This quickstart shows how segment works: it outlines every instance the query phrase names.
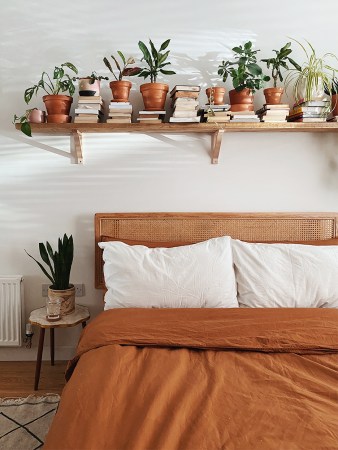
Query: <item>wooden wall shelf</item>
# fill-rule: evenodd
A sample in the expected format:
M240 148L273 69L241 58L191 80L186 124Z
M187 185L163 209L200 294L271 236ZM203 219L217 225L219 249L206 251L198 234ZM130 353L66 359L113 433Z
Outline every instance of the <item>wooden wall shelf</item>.
M31 124L32 134L58 135L63 136L70 135L70 153L72 158L72 162L79 164L83 163L82 133L89 133L160 133L164 134L171 133L198 133L211 134L212 138L212 164L217 164L224 133L231 132L338 132L338 122L310 123L299 123L286 122L282 123L227 123L223 124L205 123L165 123L153 125L151 124L112 124L102 123L98 124L90 123L86 124L84 123L76 124L72 123L62 124ZM20 124L16 124L16 128L20 130Z

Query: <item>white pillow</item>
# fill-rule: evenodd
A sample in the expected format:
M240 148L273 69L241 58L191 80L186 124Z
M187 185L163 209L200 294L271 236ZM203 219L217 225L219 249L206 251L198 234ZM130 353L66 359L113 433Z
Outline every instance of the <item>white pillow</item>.
M212 308L231 307L238 307L235 276L233 266L230 237L226 236L191 245L169 248L151 248L141 245L130 246L121 242L102 242L98 244L103 250L105 284L108 290L105 296L105 309L124 307L143 307L183 308L206 307Z
M261 244L247 243L237 240L232 240L233 257L234 261L238 293L238 299L240 307L325 307L338 308L338 246L317 246L294 244Z

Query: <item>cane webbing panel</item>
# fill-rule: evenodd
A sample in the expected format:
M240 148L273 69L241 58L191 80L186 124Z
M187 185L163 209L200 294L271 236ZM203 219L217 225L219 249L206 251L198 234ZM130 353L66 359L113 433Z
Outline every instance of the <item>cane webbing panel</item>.
M230 235L231 237L247 241L259 242L270 241L307 241L324 240L333 238L337 236L337 215L331 213L327 214L303 214L223 213L151 213L137 214L110 213L106 214L96 214L95 219L95 287L104 288L102 252L96 244L101 240L101 236L110 236L115 238L148 241L176 241L197 242L224 235Z

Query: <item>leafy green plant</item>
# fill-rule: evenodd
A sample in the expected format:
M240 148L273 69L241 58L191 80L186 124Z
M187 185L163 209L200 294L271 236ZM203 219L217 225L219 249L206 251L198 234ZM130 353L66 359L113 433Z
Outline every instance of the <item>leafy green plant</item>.
M303 50L307 60L298 68L290 69L290 71L286 78L285 86L287 87L294 81L293 93L297 103L304 101L311 101L314 96L314 92L324 92L325 88L331 100L333 94L332 89L332 82L335 78L335 74L338 70L327 62L328 57L338 61L337 57L331 53L326 53L322 56L318 57L313 46L307 41L308 48L297 40L293 39Z
M261 67L257 63L257 53L261 50L253 50L251 41L247 41L243 46L237 46L232 49L235 54L234 57L235 61L222 61L218 68L218 73L222 78L225 83L229 76L232 78L233 87L234 87L236 91L240 91L246 88L250 89L253 93L263 87L265 82L270 80L270 77L263 74Z
M26 112L21 116L17 116L15 113L12 124L18 123L21 124L20 131L29 137L32 137L30 124L28 120L29 115L32 110L36 109L38 108L27 109Z
M69 282L74 250L72 234L68 237L65 233L62 240L60 237L58 240L58 250L54 251L48 241L44 244L39 242L39 249L41 258L47 267L46 268L25 250L28 255L37 263L43 272L48 278L52 284L51 288L55 290L64 290L70 288Z
M325 84L325 89L324 89L326 94L329 95L331 90L331 95L337 95L338 93L338 78L333 78L331 83L330 87L326 85Z
M151 39L149 39L149 48L141 41L138 42L138 45L143 55L141 61L145 61L148 67L142 68L138 76L145 79L150 77L151 83L155 83L159 74L172 75L176 73L175 71L169 70L164 69L164 67L169 65L172 63L166 61L171 50L168 50L163 53L164 50L166 50L171 40L169 39L163 42L158 51L155 47Z
M292 52L291 48L291 43L290 41L279 50L273 50L276 54L276 56L271 58L265 59L260 60L266 63L268 70L271 66L271 76L273 80L273 87L276 88L278 79L278 77L281 83L283 81L283 77L281 69L289 70L288 63L292 64L292 66L298 70L302 68L289 56Z
M122 81L124 76L134 76L139 74L141 70L139 67L127 67L131 64L135 64L135 61L133 57L126 58L121 51L116 51L120 57L122 62L119 62L117 58L113 55L110 55L115 64L116 68L118 72L118 77L116 76L112 67L109 61L106 57L103 58L103 62L113 75L116 81Z
M71 76L66 72L66 68L78 74L77 68L70 62L65 62L59 67L57 66L54 68L53 75L50 76L47 72L43 72L40 79L37 84L25 90L24 97L27 104L29 103L35 93L36 94L41 89L46 92L47 95L57 95L61 93L69 92L69 95L72 96L75 91L75 87Z
M94 70L91 74L91 75L84 77L73 77L72 80L75 81L81 79L90 79L89 84L94 84L95 81L100 81L104 79L105 80L109 80L109 78L104 76L98 75Z

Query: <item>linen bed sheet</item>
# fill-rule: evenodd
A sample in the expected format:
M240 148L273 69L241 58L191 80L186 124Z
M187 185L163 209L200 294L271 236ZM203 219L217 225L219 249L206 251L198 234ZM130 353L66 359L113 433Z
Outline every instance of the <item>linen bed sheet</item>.
M60 405L46 440L44 449L137 450L251 450L301 450L338 449L338 311L330 309L121 309L105 311L85 328L79 342L76 356L69 364L66 376L69 380L63 392Z

